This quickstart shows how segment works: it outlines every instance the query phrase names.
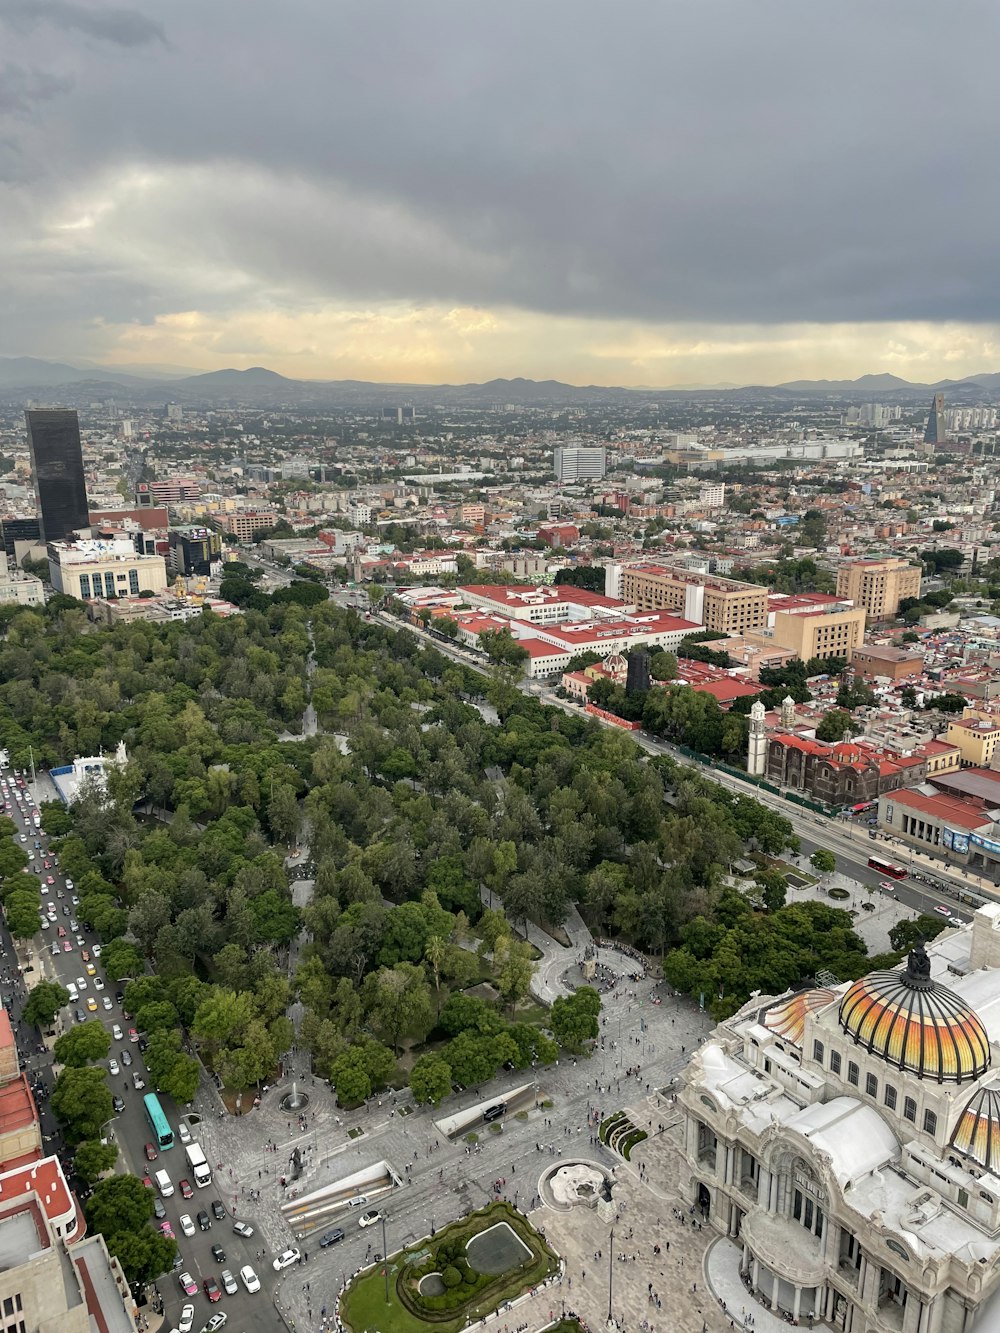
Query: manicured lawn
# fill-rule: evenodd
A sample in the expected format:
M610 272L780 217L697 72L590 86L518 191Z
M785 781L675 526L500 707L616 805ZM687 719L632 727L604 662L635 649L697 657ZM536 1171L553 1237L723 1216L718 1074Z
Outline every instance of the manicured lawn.
M341 1300L340 1313L344 1324L355 1333L450 1333L456 1333L481 1313L494 1310L500 1303L514 1298L543 1279L557 1267L557 1261L541 1237L508 1205L498 1202L458 1220L442 1230L421 1249L400 1252L389 1259L389 1300L387 1305L384 1266L380 1264L351 1284ZM467 1239L506 1221L532 1253L532 1259L487 1282L480 1290L471 1292L468 1300L451 1310L426 1308L427 1318L422 1318L411 1308L420 1298L416 1292L417 1274L427 1267L426 1256L450 1241ZM399 1282L406 1283L407 1305L399 1295Z

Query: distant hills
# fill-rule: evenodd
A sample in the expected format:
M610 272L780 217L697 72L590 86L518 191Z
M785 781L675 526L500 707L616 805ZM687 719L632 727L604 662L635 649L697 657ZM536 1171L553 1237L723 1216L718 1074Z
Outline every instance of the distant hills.
M795 397L918 399L939 390L948 391L953 401L966 401L1000 390L1000 371L930 384L914 383L891 374L868 374L853 380L795 380L776 385L721 386L670 388L571 385L554 380L537 381L520 377L457 385L423 385L342 380L300 380L288 378L263 366L185 375L180 367L133 366L128 371L89 363L78 365L32 357L0 357L0 399L11 405L29 401L74 405L107 398L142 408L170 401L192 406L271 408L358 408L409 403L417 407L485 407L495 403L530 406L604 404L665 399L778 400Z

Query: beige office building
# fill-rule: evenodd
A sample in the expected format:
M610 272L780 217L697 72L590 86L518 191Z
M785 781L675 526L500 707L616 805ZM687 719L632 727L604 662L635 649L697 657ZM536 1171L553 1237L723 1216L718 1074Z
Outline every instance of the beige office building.
M886 619L896 616L901 599L920 596L921 585L921 569L900 558L890 557L883 559L853 561L840 567L837 577L837 596L851 600L856 606L863 607L870 619Z
M768 589L757 585L697 572L678 566L642 563L636 566L606 566L606 594L643 610L666 611L728 636L737 636L766 624L768 606Z
M751 632L747 637L764 645L789 649L804 662L814 659L843 658L849 661L855 650L863 643L865 624L865 611L861 608L844 608L835 604L829 608L818 607L814 610L773 612L773 624L769 629Z
M51 583L56 591L81 600L136 596L145 591L161 593L168 585L164 556L139 554L130 540L124 537L113 537L106 539L83 539L73 542L52 542L47 549Z

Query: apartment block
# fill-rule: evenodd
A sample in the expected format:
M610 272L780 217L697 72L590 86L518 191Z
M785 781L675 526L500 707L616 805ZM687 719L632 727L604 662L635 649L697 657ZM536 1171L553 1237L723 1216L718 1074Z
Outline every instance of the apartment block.
M254 540L255 535L274 527L278 520L278 514L273 511L249 509L241 511L213 514L212 519L220 531L226 534L235 536L238 542L246 545Z
M740 636L767 624L768 592L764 587L718 576L700 573L678 566L644 563L630 566L606 565L606 594L643 610L664 610L727 636Z
M896 556L883 559L853 561L840 567L837 576L837 596L851 600L857 606L863 607L869 618L875 620L891 618L897 614L901 598L919 597L921 586L921 569Z

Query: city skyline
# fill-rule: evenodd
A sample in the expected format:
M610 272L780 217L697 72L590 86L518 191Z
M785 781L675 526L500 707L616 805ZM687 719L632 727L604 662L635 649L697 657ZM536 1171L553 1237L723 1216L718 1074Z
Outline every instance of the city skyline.
M613 12L597 4L516 5L494 14L445 1L423 9L349 4L332 11L226 0L208 10L183 0L165 12L147 0L122 8L63 0L0 0L6 64L0 168L10 208L0 250L4 273L1 354L90 359L109 366L161 362L204 370L265 364L290 377L444 383L515 377L648 387L764 383L889 372L924 383L1000 369L1000 327L990 228L997 190L986 164L995 136L987 62L1000 15L967 6L845 4L825 13L730 0ZM956 71L945 98L928 99L945 48Z

